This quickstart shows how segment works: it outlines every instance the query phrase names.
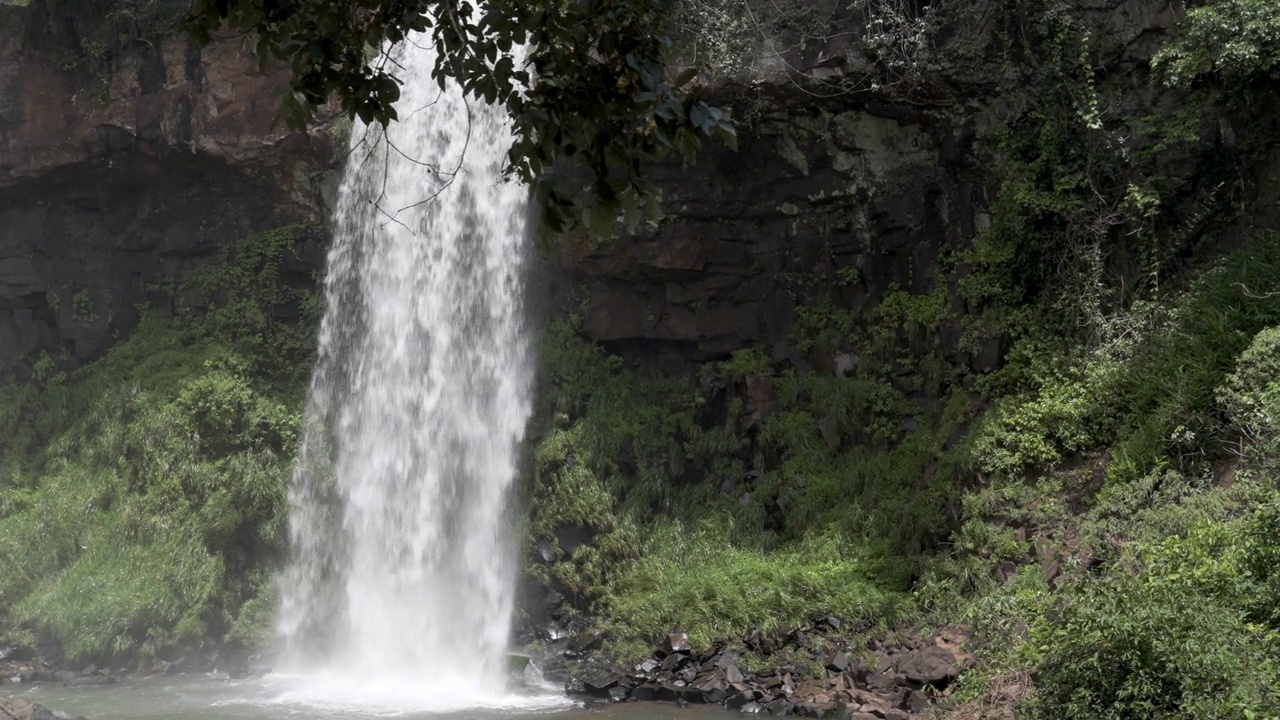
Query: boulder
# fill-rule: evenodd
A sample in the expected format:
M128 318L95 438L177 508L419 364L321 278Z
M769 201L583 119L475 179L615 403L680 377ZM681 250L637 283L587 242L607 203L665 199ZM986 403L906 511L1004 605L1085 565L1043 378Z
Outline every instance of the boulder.
M848 669L849 665L849 661L845 652L837 651L828 657L824 664L827 669L833 672L841 673Z
M600 671L588 674L582 678L583 691L589 696L601 698L609 698L611 689L616 688L619 684L619 676L610 672Z
M955 680L968 665L970 660L967 655L954 648L937 645L929 645L911 651L898 659L897 672L910 683L917 686L931 686L942 689Z
M680 653L688 653L691 647L687 634L683 633L672 633L667 636L664 646L664 650L669 654Z

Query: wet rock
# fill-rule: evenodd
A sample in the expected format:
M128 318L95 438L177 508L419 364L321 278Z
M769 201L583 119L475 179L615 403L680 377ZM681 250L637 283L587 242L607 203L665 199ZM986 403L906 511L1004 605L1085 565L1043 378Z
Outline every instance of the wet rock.
M699 688L695 686L690 685L683 688L679 695L679 699L690 704L702 704L706 702L703 691Z
M754 702L747 702L739 708L739 712L747 714L759 714L763 712L765 708L758 703L753 701Z
M703 695L703 702L710 704L721 704L728 696L730 688L723 676L717 675L706 679L697 686Z
M749 702L754 701L754 693L749 687L739 684L729 686L724 704L731 709L736 709Z
M0 698L0 717L4 720L68 720L70 716L54 712L25 698ZM73 720L84 720L84 718L76 718Z
M634 668L636 672L646 675L650 675L657 671L660 666L660 662L653 658L648 658L637 664Z
M607 694L608 699L612 702L623 702L627 700L629 694L627 689L619 686L616 686L609 689Z
M648 684L644 684L638 686L631 691L630 699L641 702L646 702L656 700L660 688L656 685Z
M794 708L793 704L783 699L778 699L768 704L766 709L771 715L778 716L783 716L790 715Z
M615 674L603 671L598 671L585 676L582 679L583 690L588 696L603 698L609 698L609 691L619 685L620 678Z
M576 635L569 641L568 651L580 656L593 651L597 650L602 646L604 638L600 632L593 631Z
M666 656L660 664L660 668L665 671L676 671L689 661L687 655L679 653L675 653Z
M672 684L662 684L657 690L655 694L655 699L661 701L674 702L680 699L680 689Z

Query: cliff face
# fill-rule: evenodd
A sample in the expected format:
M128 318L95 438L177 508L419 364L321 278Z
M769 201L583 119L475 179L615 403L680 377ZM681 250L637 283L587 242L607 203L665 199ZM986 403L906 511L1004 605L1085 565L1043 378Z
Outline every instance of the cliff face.
M1045 122L1045 96L1069 79L1046 80L1039 59L1021 57L1028 49L1005 47L1005 19L998 11L950 17L936 37L947 38L899 87L875 85L885 77L869 69L869 19L846 7L817 3L812 6L831 22L818 39L791 37L771 63L757 63L755 80L738 79L714 91L739 123L740 149L709 148L692 168L671 163L653 170L664 193L665 219L609 242L573 239L556 246L552 305L562 313L581 313L583 333L642 363L665 357L669 368L685 367L756 344L800 370L834 368L835 358L797 352L794 336L810 331L798 315L819 305L851 314L855 323L873 322L874 311L891 292L942 298L948 319L933 326L929 335L904 338L910 356L936 352L958 372L991 370L1000 363L1002 339L994 335L964 344L960 319L981 310L957 290L973 269L973 239L990 227L1009 151L1003 140ZM1096 87L1088 86L1112 126L1097 134L1129 155L1131 182L1142 183L1142 173L1158 176L1163 207L1175 208L1204 191L1220 158L1239 158L1232 118L1212 108L1197 121L1216 128L1183 148L1152 148L1161 135L1143 130L1153 117L1173 117L1191 104L1181 91L1164 87L1151 73L1151 59L1181 18L1179 7L1165 0L1102 0L1060 3L1095 60ZM1251 224L1274 224L1275 160L1249 163ZM1137 280L1136 261L1122 243L1103 251L1112 277ZM1205 230L1202 219L1189 210L1180 219L1187 238ZM1142 154L1160 154L1158 170L1138 169ZM991 3L954 3L954 8L991 8ZM1098 216L1102 234L1115 218ZM1046 134L1043 160L1053 166ZM1096 151L1077 146L1063 151L1083 154ZM1197 253L1190 241L1176 253ZM1086 107L1050 111L1084 114Z
M939 280L938 257L945 248L965 242L984 219L988 190L972 168L971 141L964 128L920 113L873 103L817 104L795 98L748 125L738 152L713 151L692 168L664 167L659 171L667 217L657 226L615 242L567 244L559 267L568 281L564 308L575 308L585 301L584 330L593 338L622 348L638 344L665 347L691 360L706 359L758 343L768 346L782 359L789 352L784 342L795 327L797 305L811 298L816 283L834 292L832 301L856 314L873 309L894 287L920 296L933 291Z
M197 49L178 37L141 42L113 59L109 72L91 72L67 62L77 51L74 33L63 26L57 7L38 0L27 7L0 6L0 368L6 374L27 372L15 359L40 351L72 363L94 357L137 322L137 305L147 299L147 286L213 254L229 240L292 222L316 220L323 216L322 183L331 162L328 133L290 134L271 126L285 76L277 72L263 73L236 39Z

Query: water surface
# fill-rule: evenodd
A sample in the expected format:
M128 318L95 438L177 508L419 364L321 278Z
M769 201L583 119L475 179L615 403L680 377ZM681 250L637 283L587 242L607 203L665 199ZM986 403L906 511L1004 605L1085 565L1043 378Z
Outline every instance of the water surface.
M334 684L328 698L318 701L315 691L298 678L273 676L263 679L224 681L202 678L166 678L108 686L88 687L43 686L5 689L7 694L24 696L53 710L97 720L285 720L316 719L371 720L383 718L401 718L405 720L604 720L726 720L732 714L722 708L683 708L661 703L633 703L585 708L553 690L494 698L489 707L475 707L433 712L410 706L396 708L393 701L355 685Z

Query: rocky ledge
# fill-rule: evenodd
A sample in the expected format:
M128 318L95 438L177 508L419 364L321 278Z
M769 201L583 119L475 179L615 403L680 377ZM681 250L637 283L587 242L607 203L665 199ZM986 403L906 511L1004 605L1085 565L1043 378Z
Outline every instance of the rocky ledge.
M828 616L776 636L762 636L758 633L698 651L693 650L685 633L674 633L648 657L628 669L601 659L595 654L604 639L599 634L552 642L543 661L549 677L565 677L565 692L596 702L659 701L678 703L723 705L747 714L793 715L840 720L903 720L926 717L943 692L973 661L962 648L966 636L955 630L944 630L924 638L858 644L842 632L843 622Z

